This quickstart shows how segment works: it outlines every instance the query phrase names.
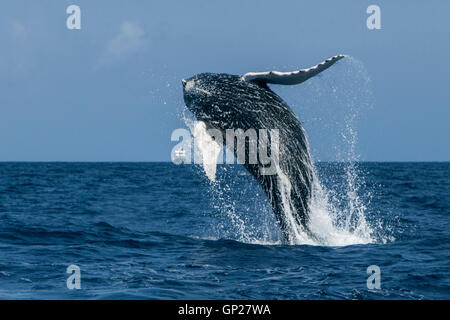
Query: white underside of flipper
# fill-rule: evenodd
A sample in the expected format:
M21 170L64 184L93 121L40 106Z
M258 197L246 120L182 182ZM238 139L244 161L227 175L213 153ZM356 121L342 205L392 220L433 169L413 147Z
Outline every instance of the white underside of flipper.
M251 81L265 83L279 84L288 85L292 85L299 84L305 81L323 71L328 68L341 59L345 57L345 55L336 55L312 67L306 69L302 69L290 72L269 71L267 72L249 72L242 76L243 80L247 81Z
M221 151L221 147L208 133L207 128L205 123L201 121L196 122L192 131L195 140L196 152L199 152L202 160L202 164L206 175L211 182L215 182L216 176L216 169L219 155Z

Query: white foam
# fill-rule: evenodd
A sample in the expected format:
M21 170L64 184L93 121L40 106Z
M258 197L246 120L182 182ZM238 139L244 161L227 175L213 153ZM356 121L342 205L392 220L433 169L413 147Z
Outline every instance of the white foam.
M309 229L316 238L315 241L317 245L336 246L342 246L358 244L365 244L374 242L372 235L372 230L365 220L365 207L358 196L354 185L349 188L344 197L347 201L343 210L338 208L338 203L334 202L339 200L330 198L332 192L323 187L316 176L313 188L313 196L310 205L310 214Z
M288 178L278 166L277 173L280 185L280 189L285 218L288 227L289 237L289 243L295 245L306 245L343 246L357 244L365 244L374 242L372 236L372 230L365 220L365 206L358 196L358 186L355 182L357 178L355 168L350 165L346 170L346 179L348 186L345 197L347 201L344 211L339 209L337 203L332 203L337 199L330 199L329 194L332 193L322 186L315 172L315 167L310 168L314 171L314 180L312 190L312 198L309 205L310 212L309 213L308 232L300 225L296 221L294 217L295 209L291 196L291 184Z

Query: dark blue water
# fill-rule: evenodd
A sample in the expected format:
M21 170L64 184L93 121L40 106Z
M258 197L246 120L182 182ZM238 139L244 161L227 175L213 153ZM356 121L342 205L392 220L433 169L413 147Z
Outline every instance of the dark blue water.
M218 184L212 186L197 167L164 163L0 163L0 298L15 298L161 299L223 299L450 299L450 163L359 163L355 169L359 184L347 190L346 164L324 163L318 165L318 174L331 196L329 200L341 213L336 221L358 211L366 219L369 241L339 239L340 235L324 235L333 245L284 245L279 242L279 230L264 197L246 172L238 166L221 167L218 171ZM81 290L68 290L66 269L71 263L81 268ZM366 285L368 265L378 265L381 271L381 289L369 290ZM351 234L357 234L358 221L346 229Z

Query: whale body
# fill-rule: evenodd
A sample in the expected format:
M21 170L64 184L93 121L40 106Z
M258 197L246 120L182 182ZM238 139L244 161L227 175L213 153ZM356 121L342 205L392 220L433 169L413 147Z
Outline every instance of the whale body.
M305 131L299 119L288 105L274 92L266 84L276 84L291 85L301 83L326 69L345 56L338 55L332 57L313 67L290 72L271 71L267 72L249 72L242 76L238 75L207 73L202 73L182 81L184 98L187 107L199 121L204 122L208 127L224 132L229 129L255 130L264 129L270 131L276 129L278 133L278 142L277 146L278 154L275 173L271 174L263 174L262 168L267 167L267 163L263 163L259 157L256 163L245 161L243 165L259 183L267 196L281 229L285 243L293 243L296 232L300 229L308 233L309 205L312 196L313 166ZM248 157L249 147L246 144L245 151ZM258 135L258 140L263 138ZM232 150L236 154L237 150Z

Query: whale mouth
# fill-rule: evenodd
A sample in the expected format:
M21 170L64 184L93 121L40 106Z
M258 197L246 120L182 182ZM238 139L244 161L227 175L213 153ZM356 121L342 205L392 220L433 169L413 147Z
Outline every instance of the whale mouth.
M182 83L184 92L192 92L192 94L197 94L194 92L201 93L211 96L212 94L211 92L205 89L200 87L198 83L199 81L195 79L192 79L188 80L182 79Z

